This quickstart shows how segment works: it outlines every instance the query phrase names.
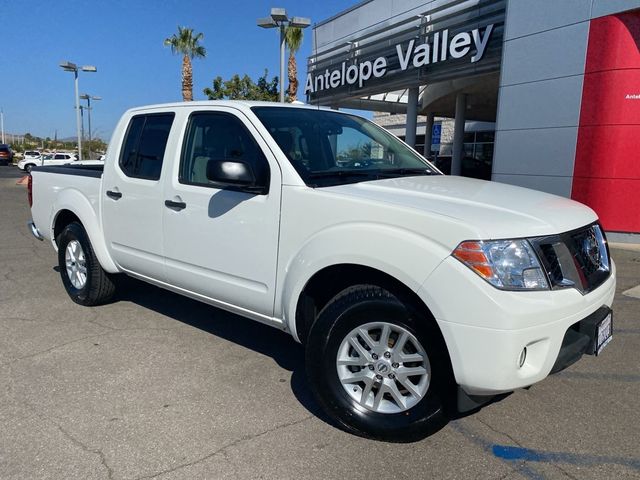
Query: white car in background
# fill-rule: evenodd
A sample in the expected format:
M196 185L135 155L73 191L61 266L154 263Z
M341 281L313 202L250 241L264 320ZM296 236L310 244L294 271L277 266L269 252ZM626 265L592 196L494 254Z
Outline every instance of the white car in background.
M26 160L36 160L40 159L41 155L40 151L34 150L30 150L32 151L25 151L23 155L23 159Z
M36 153L34 152L25 152L25 156L17 165L19 169L23 170L29 174L33 166L58 166L68 164L77 160L77 154L61 152L51 154L41 155L37 152L39 156L37 157L29 156L28 153Z

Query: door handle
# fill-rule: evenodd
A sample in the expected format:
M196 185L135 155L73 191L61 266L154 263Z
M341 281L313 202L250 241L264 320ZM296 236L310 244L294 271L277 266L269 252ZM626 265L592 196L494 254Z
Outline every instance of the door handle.
M107 190L106 193L107 196L115 200L117 200L121 198L123 193L115 191Z
M179 210L185 209L187 205L186 204L185 202L168 200L165 200L164 205L165 203L165 206L172 209Z

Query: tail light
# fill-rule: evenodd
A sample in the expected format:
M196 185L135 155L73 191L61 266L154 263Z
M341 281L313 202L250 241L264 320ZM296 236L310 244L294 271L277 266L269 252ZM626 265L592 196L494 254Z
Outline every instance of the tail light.
M33 203L32 182L33 183L32 177L29 173L28 178L27 189L28 201L30 208L32 207Z

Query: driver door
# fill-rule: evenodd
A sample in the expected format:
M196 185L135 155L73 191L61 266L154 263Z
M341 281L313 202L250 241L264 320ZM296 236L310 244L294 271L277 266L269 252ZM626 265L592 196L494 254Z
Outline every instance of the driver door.
M164 187L165 199L170 203L164 208L163 221L165 262L168 281L175 286L221 304L232 304L269 317L273 314L280 212L281 182L280 171L267 145L247 118L234 108L219 108L192 112L188 119L182 150ZM248 162L259 180L269 187L265 194L220 188L207 179L207 162L238 159Z

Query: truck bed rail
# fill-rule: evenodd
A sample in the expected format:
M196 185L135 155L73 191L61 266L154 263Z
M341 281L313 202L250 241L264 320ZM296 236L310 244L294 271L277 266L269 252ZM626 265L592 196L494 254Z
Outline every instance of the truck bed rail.
M103 175L104 165L63 165L61 166L36 166L32 168L32 172L54 173L59 174L83 176L99 178Z

